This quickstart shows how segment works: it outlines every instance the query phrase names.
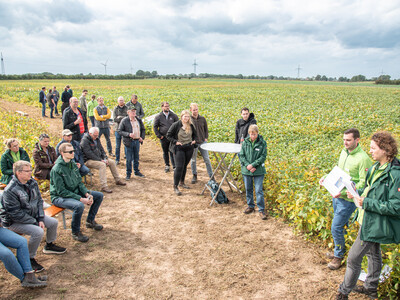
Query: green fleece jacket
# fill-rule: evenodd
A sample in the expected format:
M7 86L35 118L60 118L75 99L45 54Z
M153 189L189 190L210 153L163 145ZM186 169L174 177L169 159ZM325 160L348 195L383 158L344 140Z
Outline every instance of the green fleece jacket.
M56 198L72 198L78 200L85 196L88 191L85 186L82 182L82 178L76 164L72 159L70 162L66 163L62 157L63 156L59 156L54 166L51 171L50 176L50 190L51 202Z
M241 164L241 170L243 175L252 176L257 176L266 174L265 166L265 162L267 154L267 144L261 135L259 135L253 144L248 136L243 142L239 155L239 159ZM247 170L247 166L251 164L257 170L253 173Z

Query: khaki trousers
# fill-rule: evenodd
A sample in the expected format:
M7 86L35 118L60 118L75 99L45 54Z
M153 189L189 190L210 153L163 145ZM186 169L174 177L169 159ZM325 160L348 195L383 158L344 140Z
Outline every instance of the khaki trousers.
M97 169L99 172L99 177L100 185L103 187L107 187L107 180L106 169L107 165L103 162L102 161L88 160L85 164L86 166L90 168ZM108 165L114 178L116 182L121 180L114 160L108 159Z

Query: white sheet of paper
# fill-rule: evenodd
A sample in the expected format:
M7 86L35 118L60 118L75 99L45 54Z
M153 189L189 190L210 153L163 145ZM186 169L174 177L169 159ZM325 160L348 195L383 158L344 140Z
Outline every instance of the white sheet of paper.
M358 192L356 190L354 182L345 180L344 183L345 186L348 192L349 191L353 196L354 197L359 196ZM355 205L360 208L361 206L358 205L358 202L354 201Z
M332 170L326 177L323 182L323 186L327 189L332 196L334 196L340 193L343 188L345 187L344 182L345 181L351 181L351 177L341 169L337 166L335 166Z

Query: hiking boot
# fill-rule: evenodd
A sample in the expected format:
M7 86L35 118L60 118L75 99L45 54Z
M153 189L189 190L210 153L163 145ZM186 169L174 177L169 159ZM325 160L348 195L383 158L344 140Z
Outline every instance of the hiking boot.
M115 157L115 153L114 155L111 151L109 154L109 156L114 157Z
M335 259L333 258L335 257L333 252L327 252L326 255L327 258L331 260Z
M24 279L22 280L21 285L23 287L34 288L41 287L45 287L47 286L47 282L45 281L41 281L37 279L34 273L25 273Z
M190 189L189 185L188 187L184 182L182 182L179 184L179 188L180 187L187 189Z
M331 261L332 262L329 262L327 266L328 266L328 268L332 270L336 270L340 268L341 266L341 265L343 258L334 257Z
M247 207L244 212L245 214L249 214L254 212L254 208L248 207Z
M175 194L179 196L183 194L179 191L178 186L174 186L174 192L177 193Z
M112 193L112 190L107 187L104 187L100 190L106 193Z
M130 181L130 176L126 176L125 180L128 181Z
M363 286L359 286L358 284L353 290L354 292L367 295L368 296L372 299L374 299L378 298L378 296L377 291L368 290Z
M345 295L339 292L336 296L336 298L334 299L339 300L348 300L348 295Z
M63 247L57 246L56 244L52 243L46 243L46 244L43 249L43 253L48 254L61 254L65 253L67 249Z
M197 174L193 174L193 176L191 182L193 184L195 184L197 181Z
M48 276L46 275L39 275L36 277L39 281L43 281L46 282L48 278Z
M170 166L165 166L165 173L171 172L170 171Z
M34 258L30 258L31 265L34 272L37 273L43 271L45 268L41 265L38 263L37 262Z
M99 224L94 220L92 221L86 221L86 228L89 228L93 229L97 231L101 231L103 228L104 227L100 224Z
M118 165L120 164L120 161L115 161L115 164Z
M84 235L83 235L81 231L80 231L76 233L72 233L72 237L73 239L78 241L81 242L85 243L86 242L89 240L89 237L88 237Z
M261 219L263 220L267 220L268 217L267 216L264 211L260 211L259 214Z
M118 180L117 182L116 180L116 185L125 186L126 186L126 183L120 180Z
M144 178L146 176L144 175L140 172L138 172L134 174L136 177L140 177Z

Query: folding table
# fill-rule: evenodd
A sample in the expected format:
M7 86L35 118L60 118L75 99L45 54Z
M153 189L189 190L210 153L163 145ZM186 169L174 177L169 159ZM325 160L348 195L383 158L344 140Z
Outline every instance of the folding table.
M224 181L226 180L231 191L233 186L237 191L241 192L237 186L237 182L233 177L230 171L234 161L241 149L241 145L233 143L203 143L200 147L205 150L212 152L218 163L218 164L212 175L213 178L219 168L223 176L223 177L220 183L217 191L211 201L210 207L216 199ZM228 153L232 153L234 154L228 166L225 160ZM206 188L211 191L206 183L205 186L201 194L204 194ZM227 180L228 175L232 181Z

